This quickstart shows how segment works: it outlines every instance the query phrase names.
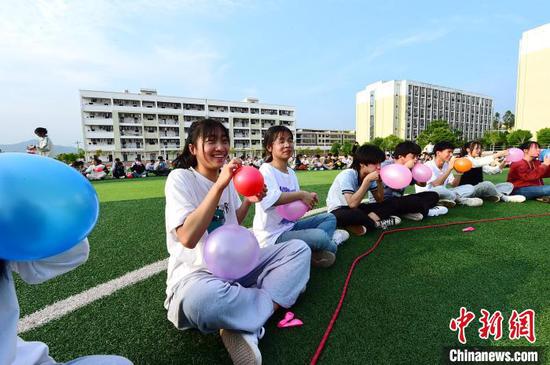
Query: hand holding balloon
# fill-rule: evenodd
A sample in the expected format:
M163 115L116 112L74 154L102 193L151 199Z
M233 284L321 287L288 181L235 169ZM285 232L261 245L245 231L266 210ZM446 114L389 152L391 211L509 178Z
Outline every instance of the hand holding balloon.
M308 208L308 209L312 209L313 207L317 202L317 195L316 193L312 193L305 191L301 191L302 195L301 200Z
M222 167L220 173L216 182L222 190L225 189L238 170L241 168L241 163L240 159L235 158L230 161Z
M240 194L246 197L257 196L263 192L264 188L264 179L261 173L256 168L249 166L242 166L237 168L234 174L233 178L233 182L236 189Z
M267 194L267 192L268 190L266 185L264 183L264 188L261 193L258 194L253 196L246 197L244 198L248 200L252 203L256 203L259 202L263 200Z

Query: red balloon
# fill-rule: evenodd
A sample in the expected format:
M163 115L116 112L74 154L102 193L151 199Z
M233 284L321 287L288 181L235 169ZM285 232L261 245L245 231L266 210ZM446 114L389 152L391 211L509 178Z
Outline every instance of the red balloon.
M254 196L261 193L264 188L264 179L261 173L256 168L249 166L243 166L238 169L233 178L233 182L236 189L240 194L246 197Z

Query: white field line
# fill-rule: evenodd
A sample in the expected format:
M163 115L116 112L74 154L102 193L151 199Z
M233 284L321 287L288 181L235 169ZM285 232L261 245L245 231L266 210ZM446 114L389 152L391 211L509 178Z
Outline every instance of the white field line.
M60 318L95 301L110 295L119 290L147 279L165 270L168 264L168 259L164 259L127 273L120 277L86 290L78 294L73 295L65 299L56 302L22 318L18 324L18 333L22 333L41 326L49 322ZM306 213L305 217L317 214L326 211L326 207L322 207L310 211Z

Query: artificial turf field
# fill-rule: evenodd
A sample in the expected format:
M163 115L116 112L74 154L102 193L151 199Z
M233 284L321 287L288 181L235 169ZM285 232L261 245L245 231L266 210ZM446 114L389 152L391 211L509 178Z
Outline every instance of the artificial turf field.
M449 320L458 316L460 307L464 306L477 316L466 330L468 345L491 346L538 346L550 351L550 216L508 221L462 225L393 234L388 235L374 252L359 263L352 278L344 306L320 360L320 364L431 364L440 362L443 347L458 345L457 334L449 329ZM59 362L87 354L110 353L126 356L136 364L231 364L218 334L202 335L195 331L178 331L168 322L164 308L165 276L164 272L21 335L24 339L44 341L50 346L50 354ZM148 178L140 180L105 181L94 183L101 201L99 222L90 236L91 254L86 264L67 274L41 285L28 285L18 280L17 287L23 317L45 306L167 257L164 228L164 178ZM349 268L355 257L368 250L378 238L379 231L350 239L339 249L336 264L328 269L312 269L307 290L292 309L305 324L300 328L278 329L275 323L284 316L284 311L278 311L266 325L266 334L260 345L265 364L305 364L312 357L336 306ZM471 220L550 212L550 204L531 201L521 204L485 202L484 206L475 208L455 207L445 216L427 219L422 222L403 221L399 228ZM519 310L532 309L536 312L536 343L531 345L524 339L513 341L508 339L507 322L513 309ZM503 340L480 340L477 334L481 307L492 312L499 310L504 315ZM322 206L336 171L298 172L302 189L318 192ZM505 181L505 174L485 177L495 182ZM477 229L473 232L463 233L462 228L472 225ZM251 226L252 210L245 221L245 226ZM544 363L550 363L548 354Z

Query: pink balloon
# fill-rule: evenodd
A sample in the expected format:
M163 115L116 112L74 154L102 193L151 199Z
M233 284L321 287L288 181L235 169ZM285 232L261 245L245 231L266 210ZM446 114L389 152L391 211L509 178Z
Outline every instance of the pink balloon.
M524 154L522 150L518 148L511 148L509 149L508 150L508 154L505 160L511 163L516 162L523 160Z
M278 214L282 217L290 221L296 221L300 219L309 209L307 205L301 200L297 200L283 205L278 205L275 209Z
M412 177L413 177L415 181L423 183L429 181L429 180L432 176L432 170L427 166L421 163L416 163L412 170Z
M225 224L218 228L208 235L203 250L203 257L208 268L214 275L223 279L232 280L240 278L247 274L258 265L260 250L258 242L254 235L248 230L241 226L233 224Z
M380 175L383 182L388 186L394 189L403 189L411 183L412 179L412 173L408 168L403 165L393 163L393 164L385 166L380 170Z

